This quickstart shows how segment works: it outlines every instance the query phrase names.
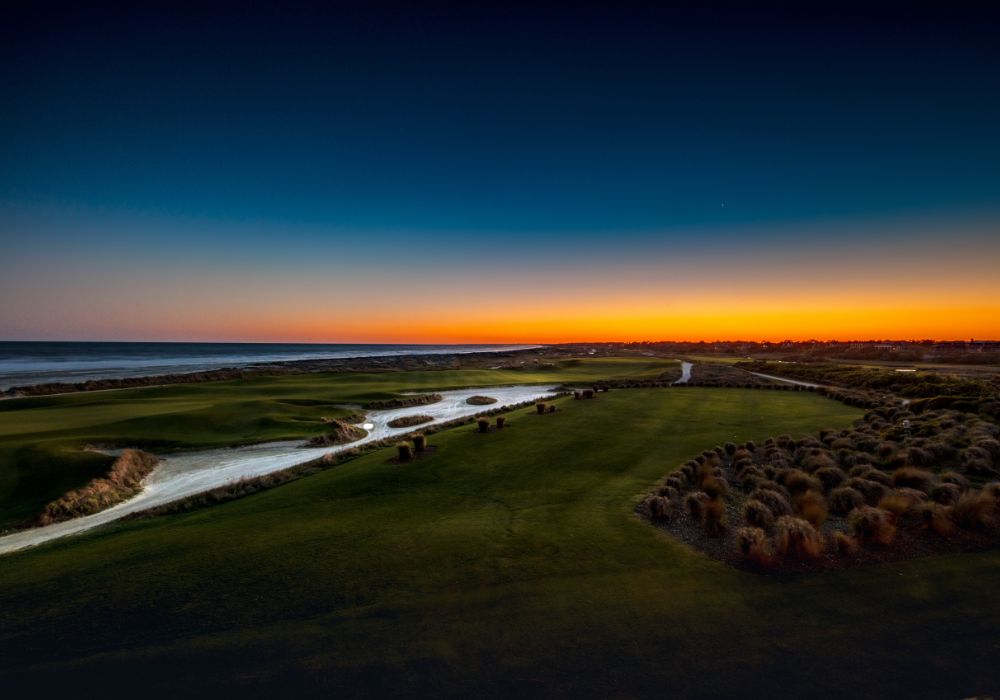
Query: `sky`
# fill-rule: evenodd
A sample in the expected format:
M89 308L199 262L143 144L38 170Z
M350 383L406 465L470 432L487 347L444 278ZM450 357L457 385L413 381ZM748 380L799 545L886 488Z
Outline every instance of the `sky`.
M548 342L615 340L949 338L1000 338L1000 10L989 2L891 3L497 3L64 3L5 3L0 18L0 340L153 340L307 342Z

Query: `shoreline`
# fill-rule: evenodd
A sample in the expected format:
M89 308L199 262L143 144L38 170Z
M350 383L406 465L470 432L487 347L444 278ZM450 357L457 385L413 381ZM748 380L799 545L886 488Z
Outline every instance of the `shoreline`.
M539 346L507 350L458 352L434 354L410 354L321 359L290 360L224 367L211 370L85 380L78 382L52 382L14 386L0 390L0 399L14 399L77 393L198 383L324 372L374 372L480 368L518 370L530 361L568 359L578 356L580 350L572 346Z

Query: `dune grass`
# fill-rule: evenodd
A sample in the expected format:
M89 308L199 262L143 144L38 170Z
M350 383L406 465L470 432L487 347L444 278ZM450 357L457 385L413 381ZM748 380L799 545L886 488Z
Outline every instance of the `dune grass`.
M105 443L157 449L222 446L272 440L304 438L322 435L327 429L321 419L344 417L352 412L337 407L344 403L357 404L398 398L398 392L531 383L555 383L612 378L652 377L677 364L665 360L603 358L561 362L549 369L306 374L198 384L81 393L0 401L0 530L37 516L45 504L105 473L114 459L100 454L80 451L84 445Z
M597 401L558 400L561 412L540 420L529 406L510 415L507 429L483 436L469 425L435 434L436 453L403 467L392 464L392 447L254 496L199 511L129 523L0 559L0 688L81 687L79 678L95 678L102 694L142 687L144 696L188 692L235 692L243 684L277 693L333 693L339 696L608 696L911 697L962 697L986 693L1000 682L1000 651L994 642L1000 619L994 584L1000 571L1000 552L938 557L826 574L783 577L753 575L711 560L652 529L632 514L637 499L668 470L708 446L847 425L859 412L812 394L683 388L610 392Z

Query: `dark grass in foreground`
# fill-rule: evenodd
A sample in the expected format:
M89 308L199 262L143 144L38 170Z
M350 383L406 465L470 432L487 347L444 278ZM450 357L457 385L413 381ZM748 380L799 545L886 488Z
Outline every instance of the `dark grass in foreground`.
M809 393L713 389L611 391L592 401L560 400L558 413L539 418L531 407L509 414L507 428L484 435L467 426L434 435L435 454L396 466L389 448L266 492L206 510L128 523L80 539L5 558L0 563L0 686L14 693L68 687L105 696L141 687L143 695L239 693L251 684L259 692L380 696L531 696L556 694L582 696L960 697L989 692L1000 683L995 582L1000 572L1000 553L948 556L804 577L764 578L727 567L659 534L631 512L640 496L665 470L707 445L761 441L771 434L807 435L825 427L846 427L860 412Z

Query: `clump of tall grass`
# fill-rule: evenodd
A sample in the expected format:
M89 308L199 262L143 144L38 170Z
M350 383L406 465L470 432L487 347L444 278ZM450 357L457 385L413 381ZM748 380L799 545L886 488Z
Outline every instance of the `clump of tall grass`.
M701 491L692 491L684 498L684 505L685 509L691 518L700 521L704 512L706 503L710 500L708 495Z
M804 560L813 560L818 558L822 555L824 547L824 541L821 534L806 520L792 516L781 516L775 523L775 549L779 555Z
M805 520L818 529L827 520L828 512L825 500L821 493L811 490L803 493L796 497L795 502L796 508L801 518Z
M914 467L902 467L893 471L892 480L894 486L912 488L928 493L936 481L935 477L931 472Z
M780 492L758 486L758 488L750 495L750 499L756 500L766 506L774 516L783 516L792 514L792 508L787 498Z
M931 490L930 495L933 501L940 504L949 505L956 503L964 491L960 486L954 483L943 482L934 486Z
M880 499L889 493L890 489L885 485L875 481L864 478L852 477L845 482L845 487L853 488L862 494L867 504L872 505L877 504Z
M703 504L702 520L707 533L711 536L719 536L724 532L726 524L726 512L724 499L718 497L716 498L711 498Z
M992 528L996 525L997 500L986 491L970 491L961 496L951 509L952 518L960 527L970 530L980 530Z
M540 402L535 404L537 415L544 415L547 410L547 404L543 402Z
M496 425L497 429L504 429L506 420L504 416L500 415L496 417Z
M826 467L817 470L813 475L822 485L824 491L829 492L842 484L847 478L843 471L837 467Z
M834 489L829 496L830 509L837 515L845 515L857 508L865 504L865 500L863 494L859 491L851 487L842 487Z
M425 451L426 447L426 437L421 433L417 433L412 436L412 440L414 451L418 453Z
M767 529L772 526L775 518L771 510L762 502L756 499L751 498L745 502L742 513L744 522L749 526L756 528Z
M774 562L774 554L764 530L758 527L740 527L736 533L736 546L744 561L762 567L770 567Z
M862 543L886 546L892 543L895 538L896 530L892 522L893 517L890 512L870 506L862 506L853 510L848 516L848 522L855 537Z
M835 531L833 538L834 546L839 555L846 556L852 556L857 552L859 547L856 539L846 533L839 531Z
M401 442L397 444L397 457L399 462L407 462L411 460L413 456L411 445L407 442Z
M951 517L949 508L939 503L933 502L926 502L919 504L916 508L917 516L924 527L940 536L946 537L952 535L955 530L955 525L954 521Z
M784 472L782 483L793 496L811 490L815 491L821 488L819 481L803 471L796 469L791 469Z
M662 521L669 520L673 514L674 510L674 503L669 499L662 496L654 496L649 498L647 502L650 518L655 521Z
M478 432L481 433L489 433L490 429L490 423L489 419L485 418L480 418L477 420Z
M141 482L156 466L160 460L154 455L135 449L126 449L117 457L104 477L93 479L81 488L68 492L58 499L46 505L39 519L40 524L45 525L95 513L129 499L141 490Z

